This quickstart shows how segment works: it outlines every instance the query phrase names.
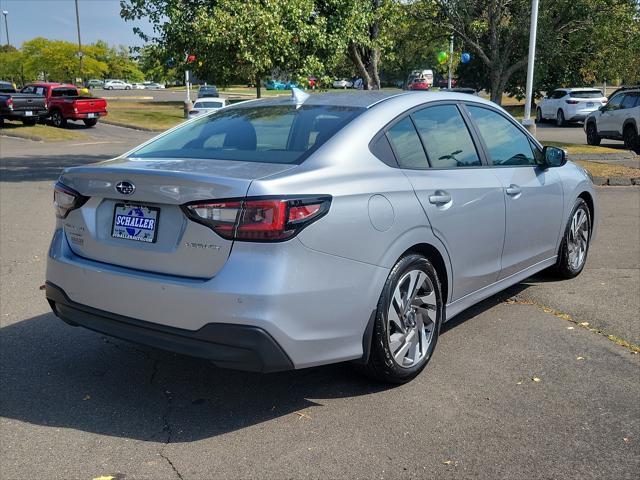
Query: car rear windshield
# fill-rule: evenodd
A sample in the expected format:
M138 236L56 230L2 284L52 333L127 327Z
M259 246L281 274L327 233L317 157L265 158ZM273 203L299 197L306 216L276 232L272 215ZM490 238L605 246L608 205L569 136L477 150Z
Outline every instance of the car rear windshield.
M334 106L313 106L277 105L223 109L212 115L200 118L183 126L135 151L131 156L139 158L191 158L289 164L301 163L310 153L314 151L357 115L365 109L361 108Z
M77 96L78 96L78 93L76 89L72 88L56 88L52 90L52 92L51 96L54 97Z
M194 108L219 108L223 107L223 106L222 102L218 102L206 101L204 102L197 102L194 104Z
M581 98L585 99L590 98L600 98L604 95L601 94L603 93L598 90L591 90L587 91L573 91L569 93L570 97L575 98Z

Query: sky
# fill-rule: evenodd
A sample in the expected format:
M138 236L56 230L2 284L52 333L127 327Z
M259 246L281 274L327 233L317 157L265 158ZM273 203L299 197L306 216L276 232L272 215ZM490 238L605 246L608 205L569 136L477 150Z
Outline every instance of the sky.
M10 44L19 48L24 41L40 36L50 39L77 42L77 36L74 0L0 0L0 10L8 11L8 27ZM103 39L110 45L140 46L145 43L133 32L133 26L139 26L145 33L152 33L152 28L147 21L125 22L120 16L119 0L79 0L80 27L82 43L87 44ZM0 44L6 44L6 36L4 18L0 18Z

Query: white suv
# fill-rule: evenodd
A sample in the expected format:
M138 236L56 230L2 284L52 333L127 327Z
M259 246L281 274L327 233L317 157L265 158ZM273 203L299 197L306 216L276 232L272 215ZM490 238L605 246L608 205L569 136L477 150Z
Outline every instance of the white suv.
M538 105L536 111L536 121L539 123L550 119L556 121L557 126L562 127L568 122L584 121L588 115L603 105L607 103L607 99L600 90L592 88L562 88L554 91L548 97L544 97Z
M607 104L589 115L584 124L588 145L599 145L603 138L624 141L626 147L631 149L640 155L640 87L634 87L615 92Z

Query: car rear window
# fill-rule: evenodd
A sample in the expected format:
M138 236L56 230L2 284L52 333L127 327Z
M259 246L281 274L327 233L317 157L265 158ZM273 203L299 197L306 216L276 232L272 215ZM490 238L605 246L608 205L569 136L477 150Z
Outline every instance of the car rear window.
M289 164L299 163L365 109L361 108L334 106L303 106L298 108L294 105L279 105L277 106L256 106L239 108L223 109L212 115L200 118L183 126L135 151L131 156L139 158L191 158Z
M599 98L603 97L602 92L598 90L591 90L587 91L574 91L570 92L569 96L573 98L580 98L584 99L593 98Z
M215 102L208 101L204 102L197 102L194 104L194 108L198 107L199 108L222 108L223 106L222 102Z
M56 88L52 90L52 92L51 96L54 97L74 96L78 96L78 93L76 89L70 88Z

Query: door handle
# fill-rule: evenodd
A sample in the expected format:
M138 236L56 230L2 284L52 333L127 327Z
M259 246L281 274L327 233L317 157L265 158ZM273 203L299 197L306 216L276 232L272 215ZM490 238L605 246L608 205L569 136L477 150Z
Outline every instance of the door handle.
M429 202L436 205L440 205L448 203L451 201L451 195L446 192L440 191L436 191L434 195L430 195L429 198Z
M521 188L517 185L512 184L507 187L506 190L507 195L514 196L516 196L520 194L521 192Z

